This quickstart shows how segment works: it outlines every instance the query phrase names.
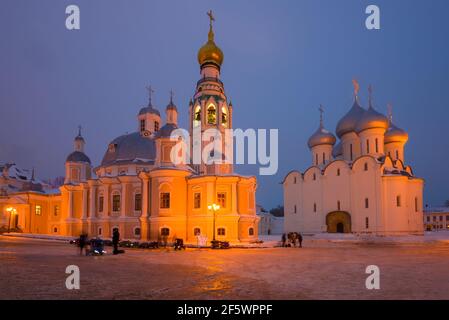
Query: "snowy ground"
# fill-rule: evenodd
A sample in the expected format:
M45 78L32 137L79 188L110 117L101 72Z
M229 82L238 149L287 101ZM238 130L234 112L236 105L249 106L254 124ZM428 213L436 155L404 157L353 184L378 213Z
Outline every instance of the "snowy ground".
M182 252L161 249L152 251L135 249L118 256L88 257L77 255L75 247L61 241L7 237L0 236L0 299L219 299L449 299L449 232L434 232L423 237L379 238L363 241L357 237L335 237L327 235L305 237L304 248L275 248L214 250L206 249L188 249ZM69 291L65 287L65 267L71 264L79 266L81 273L81 289ZM365 286L366 266L373 264L380 268L380 290L367 290ZM265 246L276 243L280 236L265 238Z

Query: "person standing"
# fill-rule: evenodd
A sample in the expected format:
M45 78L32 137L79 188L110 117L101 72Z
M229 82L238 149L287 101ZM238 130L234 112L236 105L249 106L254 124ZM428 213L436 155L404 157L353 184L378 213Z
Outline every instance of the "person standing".
M79 241L80 254L81 256L83 253L83 251L87 243L87 235L85 234L80 234Z
M282 247L285 247L286 241L286 235L284 232L282 235Z
M302 243L303 239L302 235L298 232L298 238L299 244L299 248L302 248Z
M119 253L118 249L118 245L120 240L120 234L118 229L114 229L112 238L113 248L113 254L115 255Z

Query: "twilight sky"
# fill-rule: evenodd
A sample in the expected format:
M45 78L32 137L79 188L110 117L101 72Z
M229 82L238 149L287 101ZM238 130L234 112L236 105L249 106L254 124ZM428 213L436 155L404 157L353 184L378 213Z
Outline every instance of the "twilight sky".
M154 102L161 112L166 108L170 88L174 90L181 126L187 127L188 102L194 91L200 72L195 54L207 38L208 22L206 11L212 9L216 15L215 40L225 54L222 75L227 94L234 104L234 128L279 128L279 169L277 175L258 177L257 202L268 208L282 203L281 179L292 169L304 170L310 165L311 157L306 144L308 137L317 129L319 116L317 109L321 102L325 109L325 126L334 132L337 121L352 105L352 78L358 79L361 86L361 103L366 106L368 84L373 84L375 108L385 113L387 103L392 102L395 123L408 131L410 139L406 147L406 162L413 167L415 173L425 179L425 203L439 205L449 198L449 141L448 137L449 103L449 0L420 1L296 0L228 0L224 1L88 0L1 0L0 8L0 161L12 161L25 168L35 167L39 179L64 175L64 160L73 149L72 142L80 123L87 143L86 152L95 166L99 164L109 142L118 135L137 130L136 114L147 101L145 86L151 83L155 90ZM365 7L374 3L381 8L381 30L371 32L365 28ZM70 31L65 28L65 7L76 3L81 9L81 31ZM242 174L258 174L258 167L253 165L236 168Z

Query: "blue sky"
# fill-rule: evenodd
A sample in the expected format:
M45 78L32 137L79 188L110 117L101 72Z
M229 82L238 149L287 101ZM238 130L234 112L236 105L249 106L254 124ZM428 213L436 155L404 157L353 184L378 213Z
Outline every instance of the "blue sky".
M425 203L440 204L449 197L449 171L446 166L449 156L448 122L449 118L449 21L447 17L449 2L444 0L422 1L290 0L164 1L142 0L124 1L1 0L0 8L0 161L13 161L24 167L35 167L40 178L64 175L64 160L72 148L72 142L80 123L87 143L86 151L95 166L99 164L108 143L117 136L136 129L136 113L148 101L145 86L151 83L155 90L154 102L162 112L168 101L170 89L174 89L182 126L187 127L188 103L200 74L196 58L197 50L206 40L208 28L207 10L212 9L216 17L215 31L217 43L225 53L222 75L227 94L234 104L234 128L279 128L279 170L276 176L259 177L258 202L268 208L282 203L282 189L279 183L291 169L305 170L312 161L306 144L308 137L317 129L319 114L317 110L320 103L325 107L325 126L334 132L337 121L352 105L352 78L358 79L361 86L361 102L366 106L368 85L373 84L375 107L385 113L387 103L392 102L395 123L409 132L410 140L406 147L406 162L414 168L415 173L426 180ZM68 31L65 27L65 6L76 3L81 9L81 31ZM365 28L365 9L368 4L377 4L381 10L381 30L370 31ZM257 174L258 166L245 166L237 170L245 174Z

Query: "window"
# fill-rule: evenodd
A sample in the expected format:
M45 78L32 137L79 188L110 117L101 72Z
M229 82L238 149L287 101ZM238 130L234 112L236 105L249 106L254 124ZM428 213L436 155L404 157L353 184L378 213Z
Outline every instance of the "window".
M120 211L120 196L119 194L115 194L113 195L112 208L113 212L117 212Z
M214 105L212 104L208 106L207 113L207 118L208 124L216 124L216 109Z
M297 179L298 178L294 177L294 182L292 183L296 184L297 183Z
M141 120L140 121L140 132L144 132L146 127L146 123L144 119L143 119Z
M217 230L217 234L220 236L225 236L226 232L225 233L225 228L218 228Z
M341 209L341 202L339 201L337 201L337 210L340 211Z
M337 169L337 176L340 176L340 169Z
M35 214L38 215L42 215L42 209L40 205L36 205L35 208Z
M103 212L104 204L104 198L105 197L101 196L99 198L99 205L98 203L99 207L99 212Z
M141 231L140 227L136 227L135 229L134 227L134 235L136 236L140 236L141 235Z
M170 229L165 227L163 228L161 228L161 236L169 236L170 234Z
M325 154L323 151L322 158L322 163L325 164Z
M369 199L367 198L365 198L365 208L369 208Z
M199 106L198 105L195 109L193 122L194 126L195 127L199 126L201 122L201 107Z
M201 208L201 193L194 193L194 208L197 209Z
M318 154L315 154L315 164L318 165Z
M252 227L251 226L248 230L249 237L250 236L254 236L254 228Z
M294 205L294 213L297 213L297 207L298 206Z
M158 121L154 121L154 130L155 132L159 131L159 122Z
M351 162L353 159L353 146L354 145L350 144L350 158Z
M60 211L60 209L59 205L55 205L54 208L54 216L58 216Z
M415 197L415 212L418 212L418 199L419 198Z
M375 148L377 154L379 152L378 139L377 137L375 140Z
M201 235L201 231L200 228L197 227L196 229L195 227L193 232L195 236L197 236Z
M397 207L401 207L401 197L399 194L396 198L396 201Z
M170 207L170 193L164 192L160 194L160 208L165 209L171 208Z
M226 208L226 193L218 193L217 195L217 199L218 205L222 208Z
M368 155L370 152L370 146L368 138L366 141L366 148Z
M74 180L79 180L79 170L76 168L72 168L71 171L71 178Z
M134 197L134 210L137 211L141 211L142 209L142 197L141 193L136 193Z
M317 212L317 206L315 202L313 206L313 211L316 212Z
M440 216L439 219L441 221L443 221L443 216Z
M369 227L369 219L367 216L365 219L365 226L367 230Z
M316 174L314 172L313 176L313 180L316 180Z
M229 126L228 125L228 119L227 110L223 105L222 109L221 120L222 125L225 127Z
M431 217L427 216L427 222L430 222L430 218Z
M368 171L368 163L364 163L364 171Z
M98 235L102 235L102 229L100 226L98 229Z

